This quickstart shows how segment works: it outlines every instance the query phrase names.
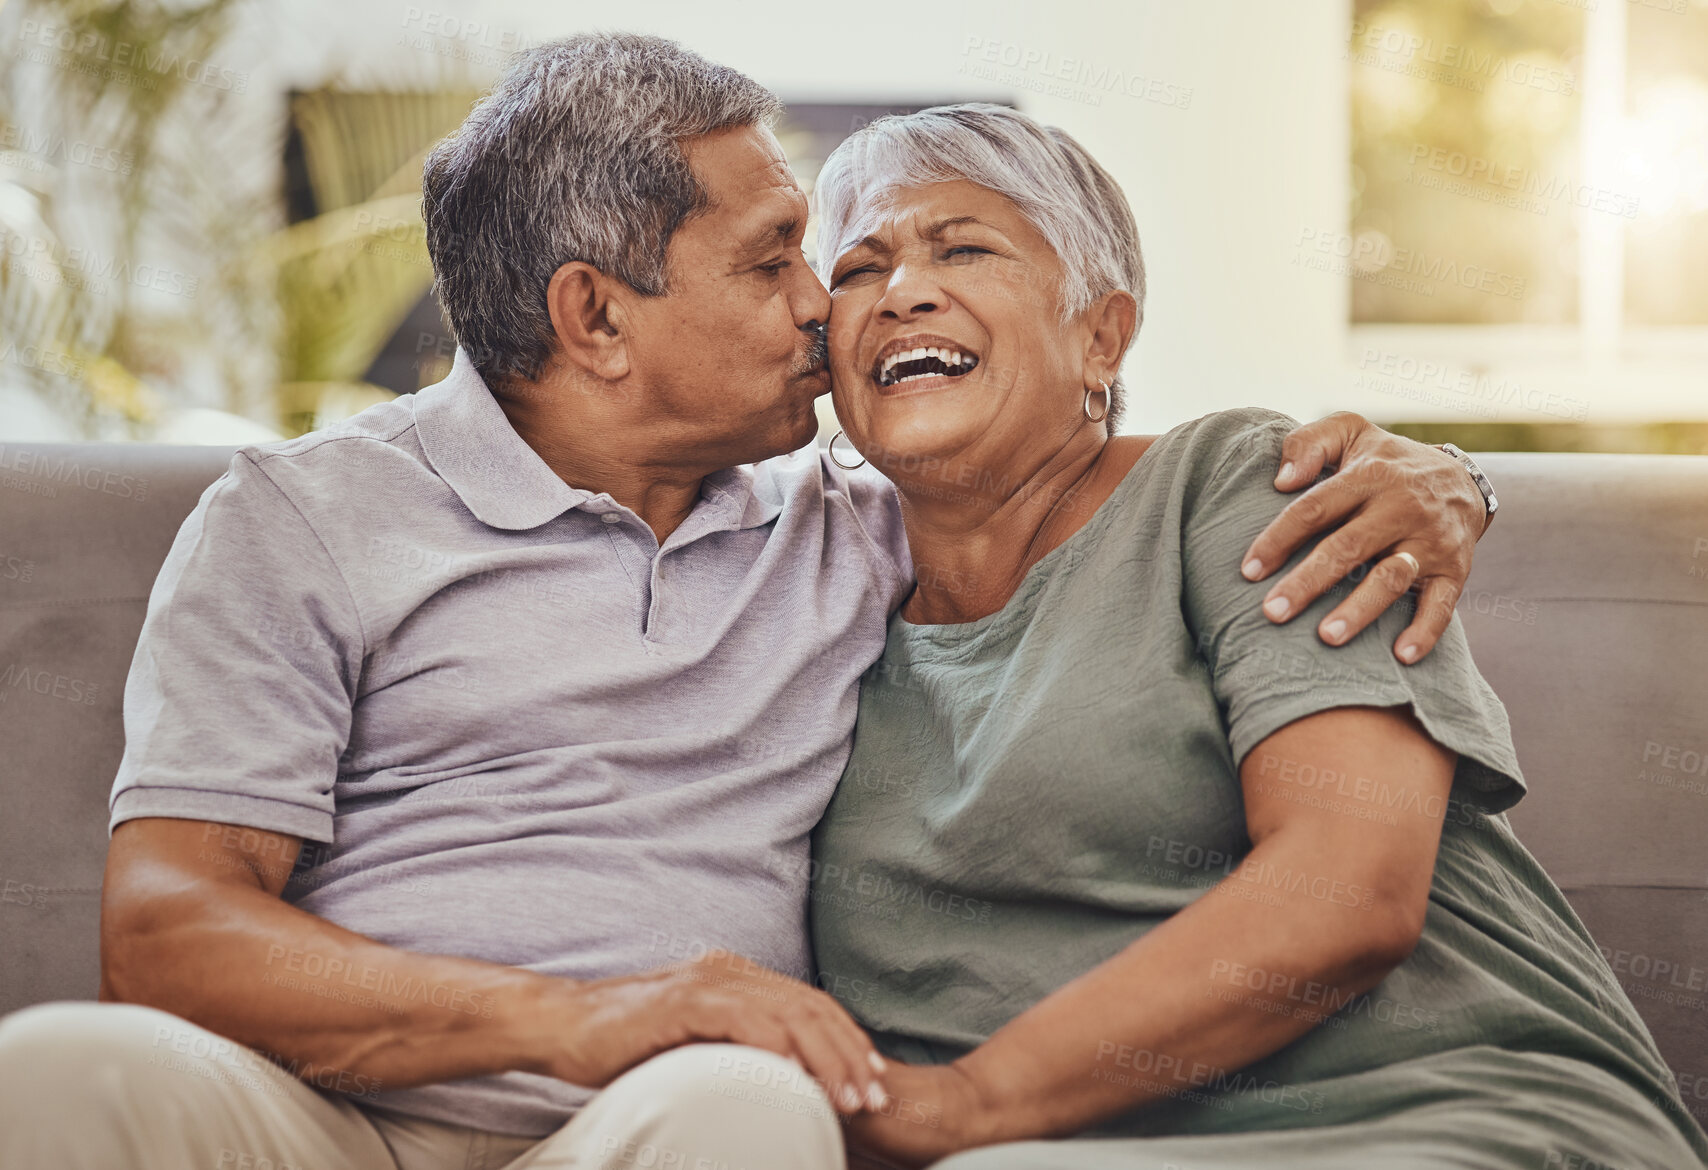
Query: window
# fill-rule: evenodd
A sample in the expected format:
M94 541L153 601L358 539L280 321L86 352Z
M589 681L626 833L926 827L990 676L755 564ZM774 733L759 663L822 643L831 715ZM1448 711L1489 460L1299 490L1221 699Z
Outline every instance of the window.
M1481 417L1540 421L1701 417L1708 395L1702 364L1708 357L1708 0L1356 0L1347 51L1352 116L1349 228L1341 249L1350 278L1350 340L1355 354L1409 355L1463 368L1462 386L1489 380L1528 385L1531 390ZM1451 414L1465 414L1468 402L1447 402Z

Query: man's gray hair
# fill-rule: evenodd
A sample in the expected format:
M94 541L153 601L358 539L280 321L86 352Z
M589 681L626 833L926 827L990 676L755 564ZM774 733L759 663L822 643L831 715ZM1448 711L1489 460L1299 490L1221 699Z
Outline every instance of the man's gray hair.
M1112 290L1131 292L1138 305L1137 324L1143 325L1145 274L1135 221L1121 188L1084 148L1069 135L1013 109L986 103L967 103L877 119L850 136L827 158L816 183L819 216L818 255L825 277L837 256L869 231L888 191L944 181L966 180L1006 196L1051 245L1065 269L1059 309L1064 322ZM1114 379L1106 429L1113 434L1124 405L1121 381Z
M425 163L423 211L438 296L460 344L491 387L537 378L556 346L545 297L552 274L563 264L581 260L650 297L667 292L666 255L671 236L686 220L709 207L707 193L693 175L681 151L681 141L730 127L771 124L783 106L770 91L734 69L717 65L667 39L635 33L582 34L536 46L519 54L493 91L478 102L462 126L433 149Z

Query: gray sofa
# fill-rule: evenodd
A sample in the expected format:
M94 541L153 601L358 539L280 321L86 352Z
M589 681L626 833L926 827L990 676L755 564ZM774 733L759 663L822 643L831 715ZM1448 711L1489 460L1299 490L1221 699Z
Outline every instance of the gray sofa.
M1569 896L1659 1042L1696 1117L1708 1124L1708 458L1511 454L1480 457L1500 490L1501 510L1459 608L1480 666L1508 707L1531 794L1509 815L1517 833ZM122 752L122 693L150 587L178 526L230 458L230 449L113 445L43 446L0 444L0 1014L41 1000L95 997L98 977L97 929L109 788Z

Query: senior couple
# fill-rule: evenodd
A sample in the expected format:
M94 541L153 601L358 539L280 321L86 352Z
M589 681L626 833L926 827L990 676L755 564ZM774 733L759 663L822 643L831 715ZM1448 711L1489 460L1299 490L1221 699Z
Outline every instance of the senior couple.
M1144 276L1132 215L1110 176L1069 136L993 105L942 108L868 125L837 150L820 177L822 284L801 255L806 203L769 128L779 103L755 82L657 38L597 34L532 48L427 161L424 206L440 295L461 345L449 378L329 431L239 453L185 523L157 581L130 677L103 906L101 1003L39 1005L0 1021L0 1164L23 1168L809 1168L853 1166L1216 1168L1688 1166L1708 1153L1645 1029L1568 905L1498 815L1524 793L1502 707L1472 664L1451 609L1493 502L1455 458L1339 416L1303 429L1262 408L1212 414L1158 436L1118 436L1122 363L1142 320ZM829 390L844 431L819 454L813 402ZM1354 779L1332 803L1300 782L1326 773Z

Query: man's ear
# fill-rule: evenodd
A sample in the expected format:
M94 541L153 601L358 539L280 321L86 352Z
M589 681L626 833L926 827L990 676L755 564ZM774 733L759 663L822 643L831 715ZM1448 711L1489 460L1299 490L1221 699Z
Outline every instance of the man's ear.
M1137 308L1135 297L1123 290L1113 290L1094 302L1087 311L1087 320L1090 330L1085 357L1089 385L1094 385L1099 381L1112 381L1136 332Z
M630 373L626 330L626 286L585 262L575 261L559 266L548 284L547 307L563 359L602 380L615 381Z

